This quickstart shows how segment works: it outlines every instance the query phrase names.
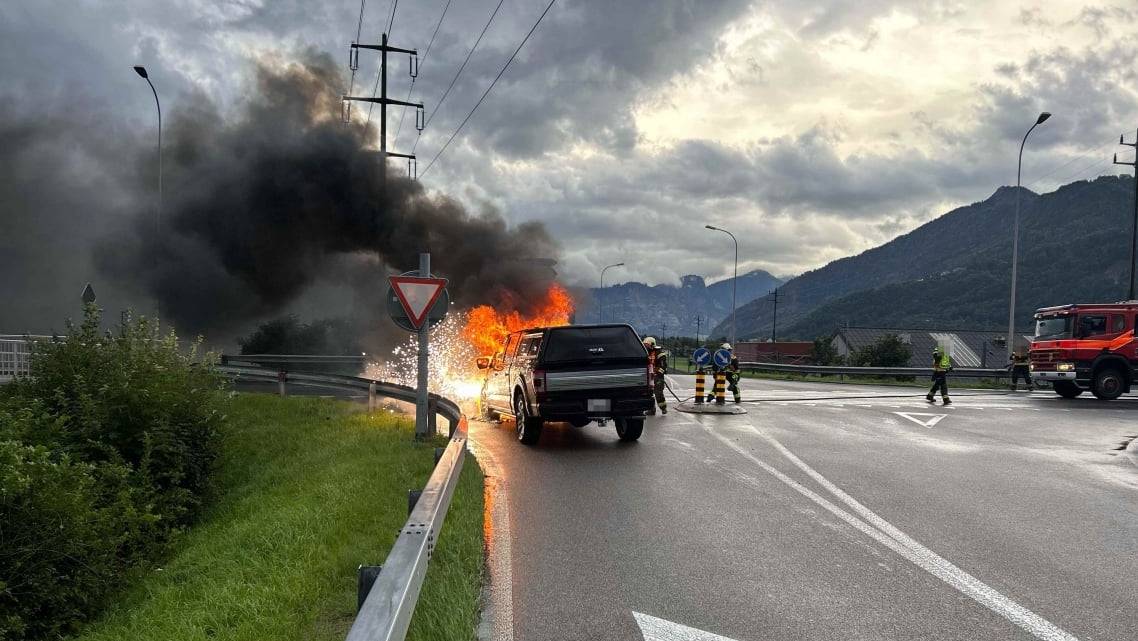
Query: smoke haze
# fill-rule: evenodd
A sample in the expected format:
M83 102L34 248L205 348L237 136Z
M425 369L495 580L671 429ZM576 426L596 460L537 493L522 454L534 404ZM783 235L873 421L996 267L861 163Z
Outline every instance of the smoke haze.
M5 251L1 265L85 260L86 243L94 237L94 265L110 282L139 299L156 299L162 314L185 332L230 335L314 295L310 289L329 286L354 298L355 312L371 319L383 313L384 275L417 268L419 251L431 250L433 271L451 279L451 295L458 305L508 302L519 305L547 287L554 273L540 262L556 257L557 247L541 224L527 223L512 228L492 209L472 214L451 198L426 193L392 164L385 181L377 154L366 148L376 133L359 122L347 125L340 121L341 74L329 56L305 51L296 62L262 58L256 65L246 99L229 117L201 93L182 97L166 118L164 137L164 194L160 234L155 232L154 149L133 136L87 135L83 141L34 153L13 151L66 139L75 127L59 122L31 126L28 120L0 125L0 153L11 174L0 193L6 217L22 222L31 238L52 221L42 210L59 208L51 199L77 200L107 223L98 230L58 230L77 235L69 256L35 256L34 242L18 255ZM100 170L87 172L82 180L63 172L45 172L56 156L72 155L81 146ZM322 317L350 314L350 305L343 309L321 309Z

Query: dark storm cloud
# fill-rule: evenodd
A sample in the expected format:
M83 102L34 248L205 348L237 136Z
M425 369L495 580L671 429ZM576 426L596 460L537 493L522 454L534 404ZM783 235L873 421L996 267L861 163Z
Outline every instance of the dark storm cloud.
M466 143L508 157L534 157L583 141L594 143L617 154L631 151L638 136L631 112L641 91L664 81L677 72L708 61L724 28L751 4L746 0L710 0L697 3L677 0L631 0L616 2L561 1L556 5L466 129ZM425 138L423 149L434 150L469 110L473 100L460 97L480 94L501 67L543 7L532 3L514 3L507 25L495 26L490 43L483 43L454 92L458 99L449 98ZM434 68L454 69L469 49L468 36L458 37L454 22L441 35L430 63ZM449 81L449 73L437 73L433 78L425 75L418 84L426 101L434 100Z

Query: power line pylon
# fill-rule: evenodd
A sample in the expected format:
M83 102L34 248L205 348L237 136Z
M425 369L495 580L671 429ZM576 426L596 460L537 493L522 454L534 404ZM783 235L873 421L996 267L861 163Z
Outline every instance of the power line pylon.
M1136 252L1138 249L1138 134L1136 134L1136 139L1134 143L1128 143L1124 142L1124 136L1120 135L1119 145L1133 147L1136 151L1136 157L1134 162L1119 162L1115 153L1112 164L1135 167L1135 197L1134 220L1132 226L1132 237L1129 266L1130 270L1130 275L1128 295L1127 300L1131 301L1136 299L1135 294L1135 274Z
M416 129L422 131L425 125L425 114L423 104L387 98L387 53L405 53L409 55L409 75L414 79L418 74L418 59L417 50L400 48L388 45L388 34L383 33L380 44L361 44L353 42L350 46L350 67L354 72L359 66L359 48L380 51L380 97L352 96L345 95L341 98L346 106L351 101L355 101L379 104L381 108L380 127L380 154L385 164L388 156L408 159L408 173L411 178L417 178L417 159L415 155L387 151L387 105L396 105L416 108ZM345 119L348 112L345 107Z

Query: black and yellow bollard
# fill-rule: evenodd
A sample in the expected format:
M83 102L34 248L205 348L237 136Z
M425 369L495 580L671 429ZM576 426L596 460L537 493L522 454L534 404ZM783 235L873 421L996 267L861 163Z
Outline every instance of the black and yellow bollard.
M695 377L695 397L694 402L701 405L705 402L705 373L702 367L697 369Z
M725 398L726 376L725 372L716 372L714 375L714 389L715 403L718 405L725 405Z

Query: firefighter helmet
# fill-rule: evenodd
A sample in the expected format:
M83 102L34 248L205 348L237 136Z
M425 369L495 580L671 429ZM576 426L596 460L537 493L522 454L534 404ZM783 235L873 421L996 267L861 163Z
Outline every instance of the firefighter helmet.
M650 347L654 347L658 344L654 337L648 336L643 339L643 345Z
M721 349L732 351L733 347L728 343L724 343L721 345Z

